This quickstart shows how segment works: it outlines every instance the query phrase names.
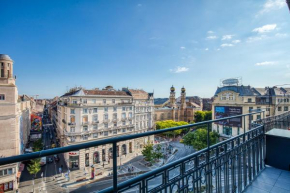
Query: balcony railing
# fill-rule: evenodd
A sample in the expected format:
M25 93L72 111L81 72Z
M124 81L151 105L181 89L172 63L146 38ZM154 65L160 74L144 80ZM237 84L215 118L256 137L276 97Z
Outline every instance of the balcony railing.
M82 121L82 126L90 125L89 124L89 122L88 121L84 121L83 123Z
M92 124L95 125L99 123L98 119L97 121L92 121Z
M265 146L265 131L278 124L284 124L285 115L289 121L290 112L274 117L265 118L257 121L251 125L247 132L210 146L210 136L207 132L207 147L201 150L175 161L143 174L137 176L124 182L118 183L117 166L117 143L142 137L160 134L171 131L183 129L190 129L192 132L197 126L206 125L209 132L213 123L217 123L231 119L241 118L244 120L253 114L264 113L260 111L243 115L229 117L171 128L130 135L125 135L112 138L102 139L95 141L37 152L9 157L4 158L0 158L0 165L4 165L47 156L75 151L87 148L111 144L113 149L113 186L103 190L100 192L139 192L143 193L148 192L242 192L264 168ZM153 186L149 184L153 182L161 182Z
M104 118L103 123L109 123L110 121L110 119L105 119Z
M128 119L126 117L122 117L121 120L122 121L126 121Z
M69 126L73 126L77 124L74 122L69 122L68 124Z
M118 122L119 119L117 118L113 118L112 121L114 122Z

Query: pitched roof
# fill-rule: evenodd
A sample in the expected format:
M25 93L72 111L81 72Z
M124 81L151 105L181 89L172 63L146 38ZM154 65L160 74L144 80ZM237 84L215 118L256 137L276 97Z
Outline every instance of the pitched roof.
M129 94L123 91L107 90L83 90L85 95L110 95L125 96L130 96Z
M135 99L148 99L148 97L149 97L147 92L143 90L135 89L128 89L130 93L133 97Z

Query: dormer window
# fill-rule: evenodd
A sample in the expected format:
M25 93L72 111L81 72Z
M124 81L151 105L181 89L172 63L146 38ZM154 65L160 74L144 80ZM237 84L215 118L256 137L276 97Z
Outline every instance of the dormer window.
M250 98L248 98L248 103L251 103L252 101L252 99Z
M235 100L234 94L232 93L223 93L221 97L221 100L231 100L231 101Z

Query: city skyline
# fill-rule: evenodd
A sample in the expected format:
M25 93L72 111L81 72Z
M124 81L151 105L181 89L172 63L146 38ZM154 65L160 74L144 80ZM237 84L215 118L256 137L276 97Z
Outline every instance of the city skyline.
M290 26L287 20L289 12L285 0L266 0L264 1L245 1L241 2L223 1L214 2L210 1L196 2L186 1L180 2L170 1L166 3L150 1L118 2L113 3L88 1L83 2L51 1L47 3L35 1L2 2L3 10L0 14L1 18L0 24L4 30L0 30L0 39L3 46L0 53L9 55L14 61L14 73L20 94L37 95L41 98L51 98L64 94L68 87L82 86L88 89L96 87L101 88L110 85L117 89L124 87L143 89L148 92L154 92L156 98L169 97L169 89L173 83L178 93L183 85L189 96L212 97L221 79L236 77L243 77L243 85L250 85L256 87L272 86L288 83L290 75L290 45L288 44L290 37Z

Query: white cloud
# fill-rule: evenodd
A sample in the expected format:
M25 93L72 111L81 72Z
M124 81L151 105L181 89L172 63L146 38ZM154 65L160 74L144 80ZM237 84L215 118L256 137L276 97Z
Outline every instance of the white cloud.
M208 36L206 39L210 40L215 39L218 37L216 36Z
M208 51L209 49L210 48L206 48L205 51Z
M278 37L288 37L288 34L286 33L276 33L275 36Z
M277 63L273 61L266 61L264 62L257 63L254 65L259 66L267 66L274 65Z
M213 31L209 31L206 33L210 34L215 33Z
M189 68L185 67L184 67L179 66L174 69L170 69L171 72L176 73L180 73L185 72L189 70Z
M181 46L180 49L185 50L183 49L187 49L183 46Z
M269 36L263 35L259 36L250 37L247 39L247 43L248 41L249 43L261 40L265 39Z
M233 40L232 43L236 44L242 42L239 40Z
M139 7L140 7L143 5L141 4L136 5Z
M231 47L235 45L232 44L222 44L221 47Z
M265 4L263 5L263 9L258 13L261 14L268 12L272 10L275 10L280 9L286 6L286 1L284 0L267 0Z
M235 35L224 35L222 38L222 40L226 40L233 39L231 38Z
M264 33L269 32L275 29L277 26L276 24L267 24L269 25L265 25L261 27L257 28L254 29L253 32Z

